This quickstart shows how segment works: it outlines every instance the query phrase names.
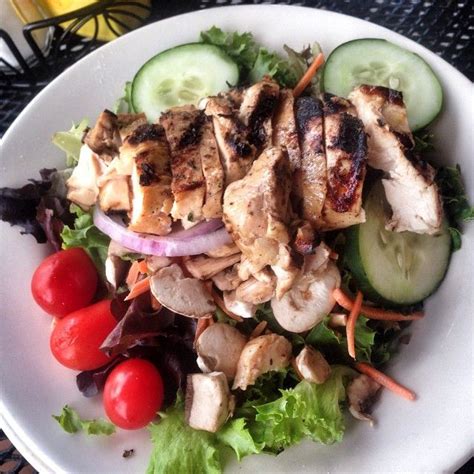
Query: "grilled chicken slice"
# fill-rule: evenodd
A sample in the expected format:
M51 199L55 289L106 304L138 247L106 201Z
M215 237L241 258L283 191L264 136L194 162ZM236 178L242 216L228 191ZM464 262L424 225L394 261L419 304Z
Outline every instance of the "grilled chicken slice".
M161 115L160 122L165 130L171 153L172 189L175 201L171 212L174 219L181 219L185 228L192 226L203 218L203 207L206 194L206 184L202 170L201 145L202 128L205 120L204 114L193 106L174 107Z
M119 125L117 116L109 110L104 110L99 116L94 127L88 132L84 138L85 143L106 162L110 162L114 157L118 155L121 142L121 137L119 131Z
M117 115L117 119L119 130L120 135L122 141L139 126L147 123L146 115L143 113L136 114L132 113L122 113Z
M66 183L67 187L67 198L71 201L84 208L89 208L95 204L99 194L99 188L97 182L104 172L106 167L105 163L101 160L97 154L93 152L89 146L85 144L81 148L78 163Z
M206 186L205 203L203 207L203 215L205 219L222 218L222 198L224 190L224 171L221 164L215 136L211 119L203 115L204 119L202 127L202 132L200 144L200 152L202 165L202 169L205 180Z
M241 251L253 274L261 270L267 265L271 265L273 270L287 271L293 269L294 264L288 244L290 239L287 225L288 221L288 210L291 179L290 167L287 153L283 148L267 148L253 164L248 174L242 179L233 183L227 187L224 196L224 222L234 241ZM277 282L277 294L281 293ZM285 280L285 286L289 285Z
M163 128L158 125L145 124L138 127L126 138L121 150L121 160L124 156L131 164L132 168L131 178L132 186L132 206L131 219L129 228L134 231L162 235L169 233L171 229L171 219L169 215L172 205L170 161L169 149Z
M355 106L368 134L368 162L371 167L385 171L386 178L382 180L388 202L392 209L392 216L386 227L397 232L408 231L420 233L434 234L439 231L442 221L442 208L438 189L434 181L435 170L414 153L414 140L408 125L406 110L401 93L387 88L362 85L351 92L349 98Z
M367 151L367 137L362 123L357 117L355 109L349 101L340 97L324 94L324 131L327 166L327 190L322 213L323 223L319 226L326 230L339 229L360 223L365 221L365 214L362 208L362 189L366 171Z
M294 110L295 103L293 92L289 89L281 89L273 120L273 145L276 146L286 147L288 154L292 171L300 168L301 162L301 154L298 139L298 134Z
M250 144L247 138L246 128L237 117L238 109L232 98L227 95L222 95L215 97L210 97L207 101L205 109L205 113L212 118L215 136L219 151L225 177L225 185L227 186L231 183L244 177L249 169L255 156L255 147Z
M291 344L285 337L274 334L270 334L257 337L249 341L245 346L240 356L237 366L237 370L232 389L237 389L246 390L248 386L253 385L259 376L270 371L280 370L288 366L290 362L292 350Z
M320 100L309 97L299 97L295 105L295 114L298 131L301 153L301 167L295 172L294 179L295 186L294 191L301 213L301 217L309 222L315 227L319 226L324 202L326 197L327 179L326 157L324 147L323 118L323 107Z
M106 212L111 211L125 211L127 212L131 210L131 193L129 179L127 176L118 176L113 179L106 180L99 190L99 204L101 209Z
M245 90L239 113L239 117L241 121L247 129L249 143L255 146L258 155L272 143L272 118L279 96L279 88L278 84L270 79L264 79Z

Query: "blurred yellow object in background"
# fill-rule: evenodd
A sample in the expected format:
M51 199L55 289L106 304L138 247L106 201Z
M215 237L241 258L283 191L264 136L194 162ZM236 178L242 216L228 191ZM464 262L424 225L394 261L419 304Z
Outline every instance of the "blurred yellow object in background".
M100 3L100 0L35 0L48 14L48 16L59 16L95 3ZM136 28L141 22L132 16L121 13L113 13L113 16L118 20L114 21L111 17L109 20L114 30L121 35L129 30L116 21L126 24L130 29ZM104 17L101 14L98 18L98 32L97 39L101 41L109 41L115 39L116 35L109 27ZM120 5L118 9L129 12L138 16L143 19L149 17L149 11L138 6L128 5ZM95 21L92 19L78 30L77 34L87 37L93 37L95 30ZM150 8L151 0L133 0L134 1ZM62 23L63 28L71 25L72 21ZM11 0L12 2L21 3L23 0Z

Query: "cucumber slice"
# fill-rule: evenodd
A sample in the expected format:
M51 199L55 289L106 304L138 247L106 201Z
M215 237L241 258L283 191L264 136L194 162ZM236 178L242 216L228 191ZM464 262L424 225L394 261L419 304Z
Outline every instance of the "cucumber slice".
M357 86L363 84L385 86L402 92L407 109L408 118L410 127L413 131L424 127L434 120L441 110L443 99L442 89L438 79L428 64L418 55L385 40L379 39L359 39L342 44L333 51L328 58L323 73L323 85L326 92L345 97Z
M134 111L139 112L144 112L150 121L155 121L163 111L175 106L190 104L197 105L200 99L207 96L214 95L229 88L229 85L237 85L239 77L239 70L237 64L224 52L218 46L198 43L191 43L178 46L162 52L152 58L142 66L133 79L131 95Z
M418 234L409 232L392 232L385 229L386 213L388 208L382 185L379 181L372 187L365 201L366 223L349 228L344 259L362 292L374 301L390 305L409 305L422 301L436 290L445 276L451 253L451 239L447 226L443 225L442 231L437 235Z

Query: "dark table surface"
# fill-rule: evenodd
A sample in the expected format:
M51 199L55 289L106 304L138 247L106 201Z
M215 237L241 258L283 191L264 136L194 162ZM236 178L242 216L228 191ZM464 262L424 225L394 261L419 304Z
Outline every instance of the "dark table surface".
M455 1L449 0L383 0L369 1L347 0L268 1L216 0L167 0L163 1L153 1L153 10L149 21L154 21L186 12L218 6L241 4L292 4L324 9L342 13L364 19L391 29L423 45L440 56L463 73L470 79L474 81L474 51L472 39L474 28L474 3L470 0ZM0 88L0 136L4 133L14 119L40 89L5 91ZM2 431L0 431L0 473L16 473L27 474L35 472L8 441ZM474 472L474 463L472 459L469 463L461 467L458 473L466 474Z

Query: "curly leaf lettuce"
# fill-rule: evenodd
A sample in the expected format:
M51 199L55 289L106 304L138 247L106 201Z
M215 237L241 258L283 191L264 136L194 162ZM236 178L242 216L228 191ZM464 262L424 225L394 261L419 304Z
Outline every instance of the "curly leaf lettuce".
M349 367L333 366L332 375L324 384L318 385L304 381L300 382L293 388L280 390L279 396L275 399L272 392L269 401L263 399L267 394L263 392L259 393L256 400L246 402L246 407L238 410L236 416L225 424L216 434L195 430L186 425L181 399L163 414L161 422L150 424L152 436L153 450L147 474L163 474L179 472L194 473L221 473L223 468L220 454L224 448L231 448L239 460L248 455L264 452L277 453L285 448L298 443L304 438L327 444L333 443L341 440L345 429L343 413L340 404L345 398L345 379L353 376L354 372ZM283 380L282 375L275 379Z
M224 51L236 62L240 69L241 82L257 82L265 76L272 77L283 86L288 87L294 87L303 73L297 68L293 67L293 62L280 56L277 52L272 52L257 44L252 34L247 32L241 33L235 32L227 33L214 26L208 30L201 32L200 38L202 42L220 47Z
M94 262L101 275L104 275L105 262L107 255L108 246L110 242L110 238L104 234L94 225L91 213L83 210L75 204L71 204L70 208L70 212L76 215L73 228L65 225L61 233L62 244L62 248L65 249L76 247L81 247L86 251Z
M115 426L111 423L103 419L99 419L85 420L81 419L77 412L72 408L67 405L65 405L59 415L53 415L53 417L65 431L72 434L83 430L87 435L110 435L115 433Z
M326 355L342 359L347 355L347 340L344 334L339 333L330 328L328 325L329 318L327 316L324 320L312 329L306 338L306 343L312 345L323 352ZM372 352L376 346L376 336L377 332L367 325L370 320L361 315L356 322L355 335L355 340L357 359L363 361L372 362Z
M151 439L153 444L152 455L147 470L147 474L172 474L179 473L196 474L200 473L217 474L222 472L222 467L218 442L213 434L203 431L194 430L185 423L182 402L178 401L175 405L162 414L160 422L150 424Z
M304 381L300 382L292 389L282 390L280 398L269 403L254 406L256 413L254 421L249 423L249 430L256 442L264 445L264 450L277 453L287 447L299 443L304 437L326 444L330 444L341 440L345 431L344 418L340 403L345 400L345 377L352 376L353 371L347 367L339 366L334 366L330 378L323 384L319 385Z
M53 136L52 143L66 153L66 162L68 168L74 166L78 163L80 151L82 144L82 138L88 126L88 120L84 118L79 124L73 124L70 130L57 132Z

